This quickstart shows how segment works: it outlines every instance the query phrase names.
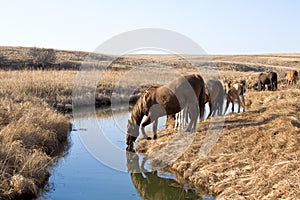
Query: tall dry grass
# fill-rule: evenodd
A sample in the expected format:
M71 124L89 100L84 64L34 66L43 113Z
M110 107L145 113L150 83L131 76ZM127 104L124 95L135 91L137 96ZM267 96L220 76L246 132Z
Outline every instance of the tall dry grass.
M0 71L0 83L1 87L0 94L1 99L0 104L0 198L8 199L27 198L32 198L37 196L40 190L44 186L50 175L49 171L49 166L53 165L53 161L55 153L59 147L67 138L70 126L68 117L62 115L51 108L47 102L49 100L56 95L58 99L65 100L71 98L72 84L72 80L75 74L74 72L52 71Z

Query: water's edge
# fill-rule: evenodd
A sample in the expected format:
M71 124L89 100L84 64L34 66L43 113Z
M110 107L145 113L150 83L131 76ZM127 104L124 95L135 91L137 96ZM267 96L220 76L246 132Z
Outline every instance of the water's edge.
M101 128L105 130L110 135L106 135L112 144L124 151L124 157L126 156L124 140L125 136L119 127L125 127L130 114L127 109L117 112L113 112L113 117L111 111L107 110L99 110L96 115L86 115L77 121L70 135L70 143L69 148L63 155L59 157L56 166L52 171L52 175L49 180L49 186L39 199L175 199L201 199L199 195L185 184L181 184L175 181L173 175L168 172L151 172L135 173L123 172L112 169L104 165L89 153L83 144L80 137L90 131L97 132L94 125L100 123ZM142 158L140 155L137 155L138 160ZM162 124L161 128L165 127Z

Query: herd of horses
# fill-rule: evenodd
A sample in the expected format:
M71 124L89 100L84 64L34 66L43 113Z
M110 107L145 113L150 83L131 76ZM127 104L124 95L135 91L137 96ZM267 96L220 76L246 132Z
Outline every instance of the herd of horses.
M260 73L258 77L257 88L257 90L262 91L266 89L266 85L267 87L267 89L270 90L274 91L278 89L278 77L276 72L269 72L267 73ZM287 85L296 85L297 83L298 75L298 71L295 70L291 70L287 73L285 73L285 78Z
M225 114L226 113L230 103L232 104L232 112L234 112L234 103L237 102L238 106L238 112L240 112L240 107L242 107L245 113L245 100L244 95L246 91L246 81L243 80L239 82L234 83L230 81L225 83L224 85L218 80L208 80L206 83L200 74L192 74L190 75L180 76L166 85L160 87L156 86L151 87L144 92L138 100L133 108L132 113L127 125L126 132L126 138L127 150L133 151L133 144L138 137L140 127L144 138L151 139L145 132L144 128L151 123L153 124L153 139L157 139L157 128L158 118L166 115L175 119L175 129L186 128L185 131L196 130L196 125L199 115L201 121L204 120L204 116L205 104L208 103L210 110L208 117ZM261 91L266 89L274 91L278 89L278 77L276 72L259 73L257 84L257 90ZM295 70L290 70L285 76L287 84L292 85L296 84L298 77L298 72ZM224 99L226 99L225 111L223 112ZM142 119L146 116L145 120Z

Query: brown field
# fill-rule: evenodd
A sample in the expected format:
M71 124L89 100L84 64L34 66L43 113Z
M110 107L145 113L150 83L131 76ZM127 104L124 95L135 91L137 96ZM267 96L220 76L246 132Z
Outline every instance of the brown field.
M246 112L226 115L225 123L219 141L206 158L199 158L197 153L203 141L209 120L199 123L194 143L190 146L180 159L170 165L170 169L176 173L178 181L187 181L197 188L203 187L218 197L226 199L240 199L247 198L251 199L272 198L294 199L300 196L300 149L300 119L298 114L300 109L298 99L300 92L299 84L293 87L287 87L283 79L284 73L290 69L300 69L300 54L241 55L229 56L218 55L212 56L187 56L189 63L180 57L172 55L129 55L118 58L110 65L108 70L103 70L113 57L93 54L92 58L88 62L102 72L95 89L97 99L109 99L114 96L115 89L119 87L124 95L131 95L135 89L137 94L152 84L164 84L180 73L190 73L200 70L207 79L214 76L220 76L221 80L240 80L245 79L247 83L246 102ZM65 105L72 102L72 92L80 65L86 62L87 52L55 51L56 57L48 65L39 63L29 55L30 48L0 47L0 82L1 86L0 121L0 198L14 198L38 195L50 176L49 169L53 164L61 145L67 140L70 116L59 113L53 107L53 103ZM258 73L268 70L276 70L279 75L279 90L274 92L269 91L257 92L253 88ZM138 149L146 154L165 145L173 137L176 132L169 130L164 130L159 133L158 141L149 141L139 140ZM94 72L89 70L86 77L93 76ZM199 69L206 67L206 72ZM89 94L83 93L82 98Z

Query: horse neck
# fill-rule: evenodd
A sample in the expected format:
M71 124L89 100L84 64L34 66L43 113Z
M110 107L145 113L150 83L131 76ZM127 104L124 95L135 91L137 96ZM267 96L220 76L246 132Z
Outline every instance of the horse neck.
M144 114L141 107L141 102L138 101L134 107L132 111L131 118L132 122L137 125L139 126L140 125L143 118Z

